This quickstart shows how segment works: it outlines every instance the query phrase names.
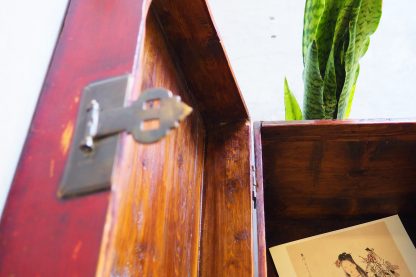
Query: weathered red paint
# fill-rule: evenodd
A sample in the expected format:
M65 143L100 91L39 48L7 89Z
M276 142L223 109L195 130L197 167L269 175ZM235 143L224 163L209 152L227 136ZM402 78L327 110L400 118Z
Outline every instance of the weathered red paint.
M134 60L137 39L141 18L142 0L71 0L63 27L44 85L8 199L0 226L0 276L91 276L95 274L107 208L109 193L102 193L64 201L57 198L56 193L66 160L70 140L79 102L79 97L83 87L92 81L131 72Z

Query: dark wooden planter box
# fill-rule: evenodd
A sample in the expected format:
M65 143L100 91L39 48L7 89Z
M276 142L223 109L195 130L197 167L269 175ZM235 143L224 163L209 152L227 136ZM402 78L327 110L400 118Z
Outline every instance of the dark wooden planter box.
M256 129L257 201L259 257L259 268L260 276L264 276L266 271L270 277L277 275L268 248L275 245L351 226L398 213L412 240L416 242L416 125L415 121L369 120L352 120L347 121L264 122L256 124Z
M336 122L326 121L290 123L256 123L253 127L204 0L152 1L130 0L71 0L65 21L45 83L0 225L0 276L141 276L245 276L275 274L274 268L268 259L269 246L394 214L399 213L411 237L415 240L416 162L416 125L411 122L364 122L358 121ZM116 157L111 190L64 201L55 195L68 155L68 149L82 89L91 82L132 72L134 83L129 100L136 99L140 92L151 87L165 87L180 97L195 110L179 127L160 142L150 145L139 145L126 135L121 136Z

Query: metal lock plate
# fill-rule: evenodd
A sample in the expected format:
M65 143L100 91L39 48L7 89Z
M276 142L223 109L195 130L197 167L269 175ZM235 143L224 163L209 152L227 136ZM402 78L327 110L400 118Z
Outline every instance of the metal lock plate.
M193 109L181 102L179 96L173 96L171 92L161 88L151 89L142 93L138 100L128 107L123 107L129 82L129 74L93 83L87 86L83 92L75 130L65 171L58 190L58 197L65 198L85 194L110 188L114 161L118 139L118 133L124 131L131 133L137 142L146 144L156 142L165 136L170 129L178 127L178 122L186 117ZM147 127L149 122L154 123Z

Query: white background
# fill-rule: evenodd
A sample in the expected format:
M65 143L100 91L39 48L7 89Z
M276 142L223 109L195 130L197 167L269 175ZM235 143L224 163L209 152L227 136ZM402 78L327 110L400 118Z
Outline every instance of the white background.
M303 102L302 61L301 46L303 22L304 0L209 0L213 16L220 33L232 66L253 120L284 120L283 89L283 82L285 75L301 106ZM361 61L361 72L358 80L355 97L350 118L400 118L416 116L415 86L416 74L416 17L414 13L416 6L416 0L383 0L383 16L378 29L371 39L370 48Z
M253 120L284 120L283 91L283 80L286 76L301 105L303 96L301 44L304 0L208 0L213 16L229 57L232 66ZM48 66L68 0L39 0L35 1L13 0L1 0L0 5L0 104L1 135L0 140L0 215L11 182ZM416 17L413 13L416 9L416 0L384 0L383 15L379 28L372 38L369 50L361 63L361 72L358 80L355 98L351 114L351 118L393 118L416 117L414 83L416 79Z
M38 0L34 1L14 0L0 0L0 124L1 131L0 142L0 216L2 213L3 207L26 136L48 66L65 11L68 0Z

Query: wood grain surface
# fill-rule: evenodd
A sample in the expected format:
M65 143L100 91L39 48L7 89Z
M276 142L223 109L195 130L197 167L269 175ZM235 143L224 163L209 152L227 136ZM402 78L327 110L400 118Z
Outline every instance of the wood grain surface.
M0 276L94 276L96 268L108 201L109 193L100 193L67 201L59 200L56 195L59 180L63 171L73 131L81 90L90 82L127 73L132 71L141 12L141 1L133 0L71 0L65 20L47 75L9 195L0 226Z
M205 1L180 1L174 2L154 1L147 16L143 45L137 67L135 93L149 87L162 86L181 96L184 101L195 109L192 115L165 139L154 145L136 145L126 138L120 151L101 255L98 275L159 276L219 276L229 273L247 277L252 274L250 173L249 168L249 139L246 110L211 21ZM206 189L220 198L223 193L236 206L219 201L218 205L201 192ZM233 155L223 161L225 168L212 165L213 161L225 155ZM221 248L212 249L205 246L214 237ZM224 226L220 228L209 221L218 218ZM225 182L226 190L216 187ZM191 56L182 56L188 51ZM219 128L226 123L228 128ZM166 6L172 10L165 12Z
M210 132L207 139L204 181L203 213L200 276L252 276L253 272L252 253L251 207L250 152L249 144L250 128L245 122L238 125L224 126Z
M172 132L160 142L150 145L141 145L126 141L120 158L113 189L108 220L109 228L106 248L102 252L102 265L99 269L99 276L183 276L187 275L196 276L198 267L199 243L200 236L201 196L202 191L205 131L198 111L194 111L181 125L179 129ZM188 105L193 106L185 80L181 77L170 55L169 50L159 25L153 13L149 13L146 24L146 34L144 42L143 57L140 66L143 75L141 90L152 87L164 87L181 96Z
M150 9L150 1L132 0L74 1L70 3L66 19L43 90L1 223L0 236L0 276L146 276L251 276L253 272L252 255L251 204L248 114L232 72L204 0L155 1ZM111 191L67 200L60 200L55 196L62 173L73 133L81 90L90 82L131 72L134 77L133 89L126 102L136 100L142 90L152 87L164 87L181 96L183 101L194 108L192 115L158 144L138 145L127 135L122 135L117 151Z
M416 220L414 216L416 209L414 203L416 199L416 123L409 120L401 121L380 120L376 121L320 121L289 123L271 122L263 123L261 129L264 198L258 197L258 205L264 204L266 240L265 245L260 245L259 249L346 227L392 215L399 214L411 238L416 241ZM276 276L276 272L266 248L268 262L267 270L269 276ZM265 242L259 239L259 245Z
M188 81L188 85L194 96L197 102L198 108L202 115L206 124L214 126L219 123L236 122L243 120L248 120L248 113L244 102L239 90L220 39L215 29L207 4L205 0L179 0L175 1L165 0L155 0L153 3L155 11L158 15L162 26L166 35L175 54L177 62L181 67L185 77Z

